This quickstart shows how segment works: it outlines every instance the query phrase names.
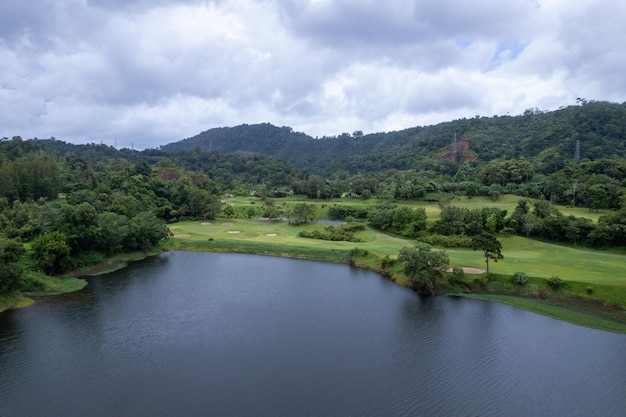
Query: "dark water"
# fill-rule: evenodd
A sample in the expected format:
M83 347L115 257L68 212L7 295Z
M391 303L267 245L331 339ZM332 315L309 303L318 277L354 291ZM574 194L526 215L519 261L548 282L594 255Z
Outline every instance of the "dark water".
M141 262L110 275L91 279L85 290L70 295L40 299L36 307L0 314L0 417L73 416L584 416L626 416L626 336L571 325L495 303L441 297L424 299L373 274L341 265L247 255L174 252Z

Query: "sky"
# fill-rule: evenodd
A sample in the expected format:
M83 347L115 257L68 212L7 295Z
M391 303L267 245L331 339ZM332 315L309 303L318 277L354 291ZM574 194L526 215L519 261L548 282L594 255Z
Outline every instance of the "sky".
M553 110L574 104L577 98L623 103L626 99L626 0L212 0L0 0L0 137L51 138L74 143L96 143L137 149L154 148L192 136L210 128L267 122L318 137L361 131L365 133L384 132L478 116L517 115L528 109Z

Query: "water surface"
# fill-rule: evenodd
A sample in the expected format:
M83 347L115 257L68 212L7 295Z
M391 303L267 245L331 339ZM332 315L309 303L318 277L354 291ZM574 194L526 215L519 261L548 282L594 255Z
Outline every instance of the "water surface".
M626 336L580 327L495 303L444 297L421 297L372 273L343 265L248 255L176 252L135 263L129 268L91 279L84 290L63 296L40 298L34 307L0 314L0 416L529 416L623 416L626 409Z

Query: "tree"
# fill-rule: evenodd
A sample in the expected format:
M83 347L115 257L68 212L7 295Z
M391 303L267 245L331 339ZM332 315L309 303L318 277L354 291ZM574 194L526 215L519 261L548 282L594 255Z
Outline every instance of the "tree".
M51 274L63 272L69 269L71 260L70 255L70 248L66 242L66 235L60 232L56 231L55 232L45 233L33 240L31 247L35 259L39 267L47 274Z
M604 188L600 185L593 185L587 190L586 195L586 202L591 210L598 211L609 207L609 198L608 194Z
M502 245L495 236L486 232L481 233L483 234L477 235L472 237L471 242L471 246L474 251L478 250L482 250L485 258L487 275L489 273L489 262L490 258L496 262L501 259L503 259L503 255L501 253Z
M432 294L439 278L441 278L443 271L448 270L449 261L448 254L444 251L431 251L431 246L425 243L419 242L413 247L403 247L400 251L398 257L398 261L404 264L404 272L409 278L414 287L421 291L427 291Z
M287 214L290 223L299 224L305 223L311 221L315 218L316 208L314 204L300 203L289 207L287 210Z
M20 258L24 251L23 246L18 240L0 239L0 295L5 294L17 289L22 273L22 268L18 263Z
M99 249L108 255L122 252L128 238L130 231L128 217L116 213L106 212L98 216L98 226L101 232L98 234L99 240Z
M163 221L159 219L151 212L142 212L132 218L129 224L129 234L126 243L126 248L130 250L143 250L151 248L163 240L167 239L169 235L169 230Z
M539 225L541 221L539 217L538 217L533 213L528 213L523 215L521 219L521 223L524 231L526 235L526 237L530 237L531 232Z

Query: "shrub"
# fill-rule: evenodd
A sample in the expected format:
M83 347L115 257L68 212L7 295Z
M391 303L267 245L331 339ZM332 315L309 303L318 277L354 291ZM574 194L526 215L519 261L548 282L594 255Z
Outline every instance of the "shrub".
M360 256L367 257L369 254L370 253L366 250L358 249L360 248L356 247L352 249L351 249L349 253L350 258L351 257L355 257Z
M450 282L454 284L458 284L462 282L464 277L465 277L465 272L463 272L463 268L452 268L452 276L447 280Z
M528 282L528 276L523 272L516 272L513 276L513 283L517 285L523 286L524 285Z
M464 272L462 268L454 267L452 270L452 276L450 280L452 282L456 283L460 283L464 277Z
M515 229L514 229L510 227L504 227L501 231L502 234L506 236L510 236L515 234Z
M464 277L464 272L462 268L455 267L452 272L455 277L462 278Z
M391 259L389 255L386 255L381 261L381 266L384 268L388 268L393 266L397 261L396 259Z
M586 289L586 291L588 295L592 295L593 293L593 287L589 286Z
M565 282L557 276L554 276L547 280L548 285L553 289L556 290L560 288L564 285Z

